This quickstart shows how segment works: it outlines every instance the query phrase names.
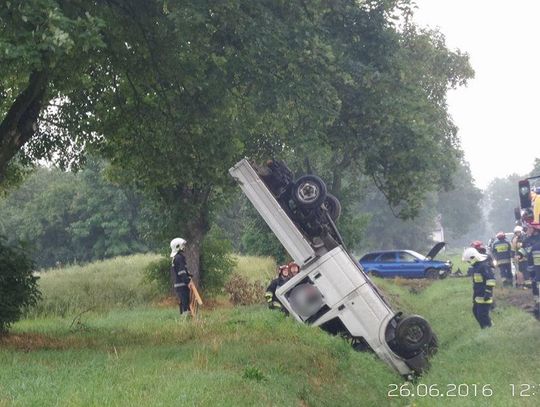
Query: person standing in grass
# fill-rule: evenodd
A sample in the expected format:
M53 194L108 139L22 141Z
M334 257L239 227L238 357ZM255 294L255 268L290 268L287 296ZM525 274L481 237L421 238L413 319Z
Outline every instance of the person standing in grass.
M500 272L503 282L503 286L513 286L513 277L511 267L512 252L510 243L507 240L504 232L501 231L496 234L497 240L493 243L492 248L493 253L496 260L496 265Z
M174 277L174 289L179 301L179 310L181 315L185 313L189 315L190 292L189 285L191 280L191 276L188 271L184 254L184 249L187 242L181 238L174 238L170 243L172 263L172 267L171 271Z
M479 253L474 247L465 248L462 259L472 265L473 291L473 314L482 329L493 326L489 315L493 302L493 288L496 282L492 267L490 267L487 257L487 255Z

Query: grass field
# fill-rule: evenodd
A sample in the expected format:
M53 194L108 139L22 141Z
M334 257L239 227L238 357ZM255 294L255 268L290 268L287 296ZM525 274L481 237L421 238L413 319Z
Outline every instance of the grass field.
M469 279L448 279L435 282L419 291L401 281L375 280L396 308L423 315L430 321L439 338L440 348L433 360L431 370L415 384L403 384L403 380L372 354L354 352L345 341L260 307L245 307L205 310L197 321L180 320L175 306L161 305L151 286L145 287L141 279L133 277L132 285L124 285L123 280L152 260L151 255L118 259L111 263L99 263L78 269L60 270L44 275L41 281L48 306L14 325L10 335L0 340L0 406L125 406L130 405L174 406L178 405L197 406L414 406L537 406L539 395L528 397L512 396L511 384L540 384L536 354L540 327L530 315L515 308L499 304L493 314L495 327L480 331L471 314L471 288ZM256 265L264 273L272 273L275 265L269 260L252 259L238 265L237 272L257 279ZM91 295L103 295L100 301L111 300L75 318L79 310L95 302ZM54 306L56 300L79 306ZM125 299L126 292L136 296L136 300ZM399 395L399 390L405 396L389 397L389 392ZM124 291L113 297L108 291ZM138 297L132 290L146 292Z

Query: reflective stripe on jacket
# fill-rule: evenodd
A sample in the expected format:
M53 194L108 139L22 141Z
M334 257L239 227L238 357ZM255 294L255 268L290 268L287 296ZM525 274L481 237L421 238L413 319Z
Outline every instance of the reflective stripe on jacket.
M493 301L493 288L496 283L494 273L487 260L475 263L472 268L473 288L473 302L481 304L491 304Z
M492 246L492 251L496 260L497 260L497 264L509 263L512 256L511 251L511 247L510 243L506 240L499 240L494 242Z

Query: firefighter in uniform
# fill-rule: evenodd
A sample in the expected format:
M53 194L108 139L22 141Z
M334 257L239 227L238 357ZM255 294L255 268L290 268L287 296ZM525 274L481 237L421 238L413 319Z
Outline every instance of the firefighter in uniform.
M184 249L187 242L181 238L175 238L170 242L172 263L171 273L173 274L173 281L174 289L179 301L179 310L181 315L185 313L189 316L190 291L189 284L191 281L191 274L187 271L186 260L184 254Z
M268 305L270 309L278 309L286 312L276 295L277 288L281 286L287 282L290 278L288 266L287 265L283 265L279 267L278 277L272 280L266 290L265 295Z
M504 232L500 232L496 234L497 240L493 243L492 248L493 253L499 270L503 281L503 286L513 286L513 279L511 267L511 261L512 257L511 246L509 242L506 239Z
M465 248L462 259L472 265L473 291L473 314L482 329L493 326L492 325L489 313L493 304L493 288L496 282L493 271L487 260L487 255L479 253L474 247Z
M531 285L535 304L534 313L537 319L540 319L540 295L539 291L540 275L540 223L534 222L529 225L532 229L531 236L527 239L528 247L528 261L529 269L531 272Z

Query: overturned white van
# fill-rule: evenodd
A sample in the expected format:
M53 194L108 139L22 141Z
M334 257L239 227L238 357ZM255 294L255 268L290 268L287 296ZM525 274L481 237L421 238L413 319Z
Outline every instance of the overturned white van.
M301 272L277 290L277 296L292 316L301 322L317 326L333 334L338 334L347 338L357 350L371 350L395 370L406 377L421 373L428 367L428 358L436 351L437 345L436 337L425 319L417 315L407 316L394 312L370 279L347 251L334 223L340 215L341 210L339 200L327 193L325 183L315 175L306 175L294 181L292 173L283 162L273 160L260 167L244 158L229 170L246 195L283 245L293 260L301 266Z

